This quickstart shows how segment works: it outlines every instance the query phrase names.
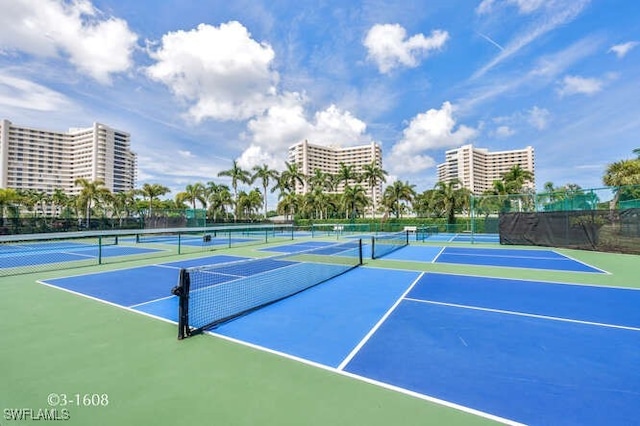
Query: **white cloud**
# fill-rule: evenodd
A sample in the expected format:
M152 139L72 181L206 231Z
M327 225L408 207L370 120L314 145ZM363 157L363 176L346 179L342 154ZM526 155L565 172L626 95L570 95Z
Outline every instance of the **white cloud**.
M497 0L483 0L476 9L476 13L480 15L491 13L494 9L500 5L512 5L516 6L521 14L529 14L539 9L545 5L553 3L553 0L505 0L501 1Z
M550 120L550 113L547 109L541 108L537 106L533 106L530 110L525 110L517 111L510 115L494 117L491 122L495 127L487 133L491 136L499 138L504 138L512 136L519 132L523 127L528 126L532 127L538 130L542 130L546 129ZM482 126L478 126L478 130L482 130Z
M62 94L28 80L0 73L0 105L12 108L19 108L40 111L58 111L67 108L71 105L71 101Z
M603 84L601 80L593 78L586 78L578 76L565 76L559 89L558 92L561 96L580 94L592 95L602 90Z
M539 130L543 130L547 128L550 117L550 112L546 109L535 106L531 110L527 111L528 115L527 121L530 125Z
M344 111L334 105L330 105L326 110L316 112L314 118L312 127L309 138L316 143L324 145L352 146L371 141L369 137L365 135L366 125L363 121L355 117L348 111Z
M269 108L261 115L252 119L248 122L247 127L249 134L248 136L252 144L263 147L271 151L280 151L285 149L289 146L306 138L311 130L311 125L306 118L304 108L305 98L301 95L297 93L286 93L279 98L277 103Z
M640 45L640 42L634 41L630 41L625 43L615 45L610 48L609 52L612 52L616 54L618 58L622 58L631 50L637 46Z
M476 13L480 15L485 14L487 14L491 12L495 4L496 0L483 0L477 7L476 9Z
M508 126L499 126L495 131L495 136L499 137L500 138L505 138L513 135L516 133L513 129Z
M456 125L456 121L453 115L454 109L450 102L445 102L440 109L431 109L414 117L403 131L403 138L394 145L388 158L390 173L406 174L418 173L435 165L434 160L425 153L426 151L463 145L467 143L477 135L477 130L464 125Z
M368 52L368 58L376 63L380 72L384 74L388 73L394 69L402 66L409 67L415 67L419 65L420 58L426 56L432 51L442 49L450 36L446 31L438 30L432 31L431 35L426 37L422 34L417 34L407 38L406 30L401 26L397 24L375 24L368 32L363 42Z
M110 83L111 74L127 71L133 65L132 54L136 47L137 35L129 30L126 21L113 17L106 17L87 0L64 1L58 0L39 0L36 8L31 0L13 0L2 5L0 17L0 47L4 50L15 50L38 56L54 58L66 58L81 72L90 76L101 83Z
M260 146L252 145L244 151L238 159L238 166L246 170L250 170L255 166L259 166L266 164L273 169L282 169L283 163L283 159L274 155L275 154L267 152Z
M306 117L304 109L305 98L296 93L286 93L280 99L279 103L269 108L264 114L249 121L247 126L248 132L246 136L252 144L241 154L241 164L248 168L264 163L276 168L281 168L286 157L288 147L303 140L307 140L311 143L319 145L351 146L369 143L373 140L366 133L366 124L349 112L332 105L321 111L316 112L310 120Z
M149 55L157 62L146 70L151 79L164 83L179 98L191 104L188 113L190 118L198 122L207 118L222 120L243 120L260 114L275 102L278 75L271 68L275 53L269 44L256 42L245 27L238 22L232 21L217 27L201 24L194 30L170 32L164 35L160 45L156 50L150 49Z

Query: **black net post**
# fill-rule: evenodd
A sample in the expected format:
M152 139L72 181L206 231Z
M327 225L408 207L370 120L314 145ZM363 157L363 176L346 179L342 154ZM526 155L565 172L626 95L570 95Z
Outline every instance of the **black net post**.
M374 236L372 236L371 239L371 258L374 259L375 259L375 254L374 254L376 251L375 242L376 240Z
M188 272L186 269L182 268L179 273L179 281L177 286L172 289L172 294L173 294L179 297L179 320L178 327L179 325L178 339L181 340L190 335L189 320L189 302L190 280Z
M101 265L102 263L102 236L98 236L98 264Z

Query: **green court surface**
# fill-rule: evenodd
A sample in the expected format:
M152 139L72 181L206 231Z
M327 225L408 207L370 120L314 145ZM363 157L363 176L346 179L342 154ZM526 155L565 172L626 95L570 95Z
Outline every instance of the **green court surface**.
M406 394L377 386L327 368L308 364L217 337L204 335L178 341L176 325L36 283L41 279L67 276L154 263L150 260L37 273L0 278L0 302L2 343L0 347L0 369L2 380L0 391L1 425L27 423L7 418L10 409L32 409L34 415L41 409L52 409L47 399L50 394L65 394L74 404L56 407L59 414L64 407L69 419L58 423L73 425L202 425L437 425L469 425L492 424L491 420ZM389 268L626 287L640 287L637 272L640 268L640 256L558 250L576 259L605 270L610 274L592 274L399 261L365 260L368 266ZM102 406L76 406L76 402L91 394L106 395L108 402ZM266 256L261 247L223 250L218 253L246 256Z

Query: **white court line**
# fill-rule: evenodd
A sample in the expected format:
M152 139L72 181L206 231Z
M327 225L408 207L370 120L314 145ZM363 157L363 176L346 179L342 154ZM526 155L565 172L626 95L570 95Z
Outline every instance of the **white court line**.
M609 272L600 268L593 266L587 263L573 257L560 252L554 251L556 250L550 250L555 253L568 259L582 264L589 267L600 271L606 274L611 275L613 274Z
M554 260L567 261L571 261L574 260L567 257L568 256L564 256L560 253L556 253L562 256L561 258L555 257L543 257L537 256L515 255L507 255L495 253L489 254L483 254L467 252L467 253L456 252L452 253L446 253L447 255L452 256L460 256L483 257L488 257L495 258L493 257L505 258L528 259ZM500 250L508 250L506 249L497 249ZM474 248L470 250L475 250Z
M437 254L432 260L431 263L436 263L437 260L444 251L446 248L446 246L443 246L439 252Z
M626 326L578 320L542 315L525 313L514 311L510 311L497 309L472 306L418 299L410 298L405 298L404 300L420 303L459 308L511 315L556 321L595 326L608 328L621 329L640 332L640 328L636 327Z
M58 252L51 252L54 253L59 253L64 254L81 257L82 258L87 258L94 259L98 258L98 256L92 255L83 254L75 252L60 251Z
M640 288L619 286L587 283L577 283L546 280L534 280L526 278L502 277L496 277L489 275L483 275L463 273L440 272L434 271L424 271L428 274L451 275L465 277L488 278L486 279L509 281L519 281L536 284L548 284L563 285L581 287L592 287L606 289L614 289L636 291L640 291ZM405 269L394 269L392 270L405 271L410 271ZM379 268L383 270L387 268ZM564 271L556 271L559 272L566 272Z
M410 291L419 281L425 274L423 271L387 311L382 317L369 331L364 337L340 364L337 368L339 370L343 370L346 366L359 351L373 335L389 316L396 308Z
M130 312L143 315L169 323L174 325L178 324L174 321L170 320L166 318L161 317L141 311L133 309L129 307L118 304L79 292L62 287L57 286L41 280L37 280L36 282L45 286L59 290L95 301L114 307L118 308L123 309Z
M168 296L167 296L136 304L128 306L130 307L128 308L134 309L138 307L153 303L160 301L165 300L176 297L179 297L174 295L170 295Z

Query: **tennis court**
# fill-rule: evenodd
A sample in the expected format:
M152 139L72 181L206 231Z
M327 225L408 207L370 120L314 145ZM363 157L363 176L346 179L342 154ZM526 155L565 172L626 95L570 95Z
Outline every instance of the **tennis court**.
M80 260L97 259L100 257L113 257L145 254L162 251L158 249L126 246L89 244L78 242L40 243L34 242L34 243L18 245L0 245L0 268L9 268L65 262L72 262Z
M374 265L358 267L318 285L230 321L217 324L208 334L386 388L482 418L508 424L632 424L640 415L636 402L640 381L640 352L640 290L527 279L513 279L378 267L397 258L412 258L418 252L432 264L452 247L407 246L388 254ZM340 254L334 243L310 240L268 248L288 255L284 259L277 256L251 260L241 256L220 255L104 272L41 280L42 283L172 323L178 323L178 297L171 294L181 267L201 269L209 281L205 289L267 275L278 277L298 262L292 260L301 253ZM504 257L527 258L524 268L532 270L553 260L599 269L552 251L504 249ZM484 248L468 253L451 252L475 267L487 267L485 258L498 256ZM574 276L606 276L610 274L585 274L579 269L552 269L570 273ZM442 262L456 268L463 263Z
M417 245L406 247L388 254L385 258L390 260L411 261L467 265L472 265L492 267L504 267L526 269L558 271L593 273L606 273L606 271L570 257L557 251L545 249L499 248L464 247L454 246L427 246Z
M124 242L137 243L152 243L159 244L180 245L196 247L221 246L259 241L264 240L264 233L260 235L258 234L254 237L243 237L233 236L229 234L223 235L213 234L193 235L155 235L147 236L143 235L136 238L123 239Z

